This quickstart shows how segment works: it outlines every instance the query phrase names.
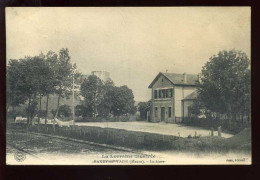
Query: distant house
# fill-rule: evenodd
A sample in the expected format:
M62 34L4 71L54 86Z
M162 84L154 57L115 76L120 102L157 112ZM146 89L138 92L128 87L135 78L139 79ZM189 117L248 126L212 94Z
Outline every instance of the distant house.
M164 73L160 72L155 78L149 86L151 89L152 94L151 101L150 118L152 122L161 122L161 121L173 123L182 122L183 117L187 117L189 113L188 111L190 106L193 102L197 95L196 90L195 84L198 78L198 75L192 74L188 74Z

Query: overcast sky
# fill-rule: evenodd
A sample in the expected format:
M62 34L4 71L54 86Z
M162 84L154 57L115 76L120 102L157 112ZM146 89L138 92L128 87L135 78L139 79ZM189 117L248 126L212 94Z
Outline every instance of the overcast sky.
M250 22L251 14L249 7L174 7L161 7L145 8L141 7L127 8L123 7L109 8L20 8L6 8L7 60L21 58L27 55L33 56L38 55L41 51L46 54L49 49L57 52L64 47L69 49L72 62L77 64L79 70L84 74L89 74L95 70L102 70L110 72L111 77L117 86L126 85L133 90L136 101L146 101L150 99L151 95L148 86L159 72L164 72L166 71L176 73L199 73L202 67L209 58L213 55L224 49L229 50L234 48L246 52L250 59L250 38L251 26Z

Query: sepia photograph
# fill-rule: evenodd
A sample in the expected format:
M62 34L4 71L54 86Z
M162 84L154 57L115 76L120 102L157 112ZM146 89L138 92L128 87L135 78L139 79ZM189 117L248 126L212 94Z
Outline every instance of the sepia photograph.
M246 6L228 7L198 7L9 7L5 8L6 24L6 165L92 165L96 166L113 165L252 165L251 116L251 8Z

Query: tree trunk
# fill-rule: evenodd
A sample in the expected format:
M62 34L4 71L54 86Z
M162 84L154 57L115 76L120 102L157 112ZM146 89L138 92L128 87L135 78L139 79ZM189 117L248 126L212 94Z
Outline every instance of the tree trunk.
M40 120L41 112L41 103L42 97L40 93L39 105L40 104L39 110L38 113L38 124L40 124Z
M29 100L27 110L27 125L29 128L30 116L30 108L31 102L31 98L29 98Z
M57 107L56 114L53 121L53 130L55 133L55 119L58 115L59 106L61 94L61 92L59 92L58 101ZM61 84L60 86L60 91L61 89Z
M57 109L56 112L58 111L59 107L61 94L59 94L58 99Z
M229 130L231 126L231 115L232 117L231 112L231 106L232 105L228 104L228 114L227 112L228 121L227 126Z
M49 94L47 94L46 106L46 110L45 121L45 126L47 124L48 110L48 106Z
M60 83L59 92L58 101L56 113L58 111L59 107L60 100L61 94L61 85Z
M94 96L94 101L92 106L93 112L93 117L95 121L96 119L96 93L95 92L93 98Z

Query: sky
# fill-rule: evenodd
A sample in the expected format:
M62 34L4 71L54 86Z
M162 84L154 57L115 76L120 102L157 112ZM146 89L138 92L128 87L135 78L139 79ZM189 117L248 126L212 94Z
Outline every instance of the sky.
M147 88L159 72L198 74L210 57L222 50L228 50L235 49L244 51L250 58L251 54L251 12L250 7L83 7L79 8L67 7L13 7L11 8L6 8L6 36L7 64L10 59L17 59L22 58L28 55L32 56L40 54L41 52L46 53L50 50L54 51L58 53L61 48L68 48L70 53L72 63L76 63L79 71L85 74L89 74L93 71L106 71L110 72L110 76L117 86L126 85L133 90L134 96L136 101L148 101L151 97L151 90Z

